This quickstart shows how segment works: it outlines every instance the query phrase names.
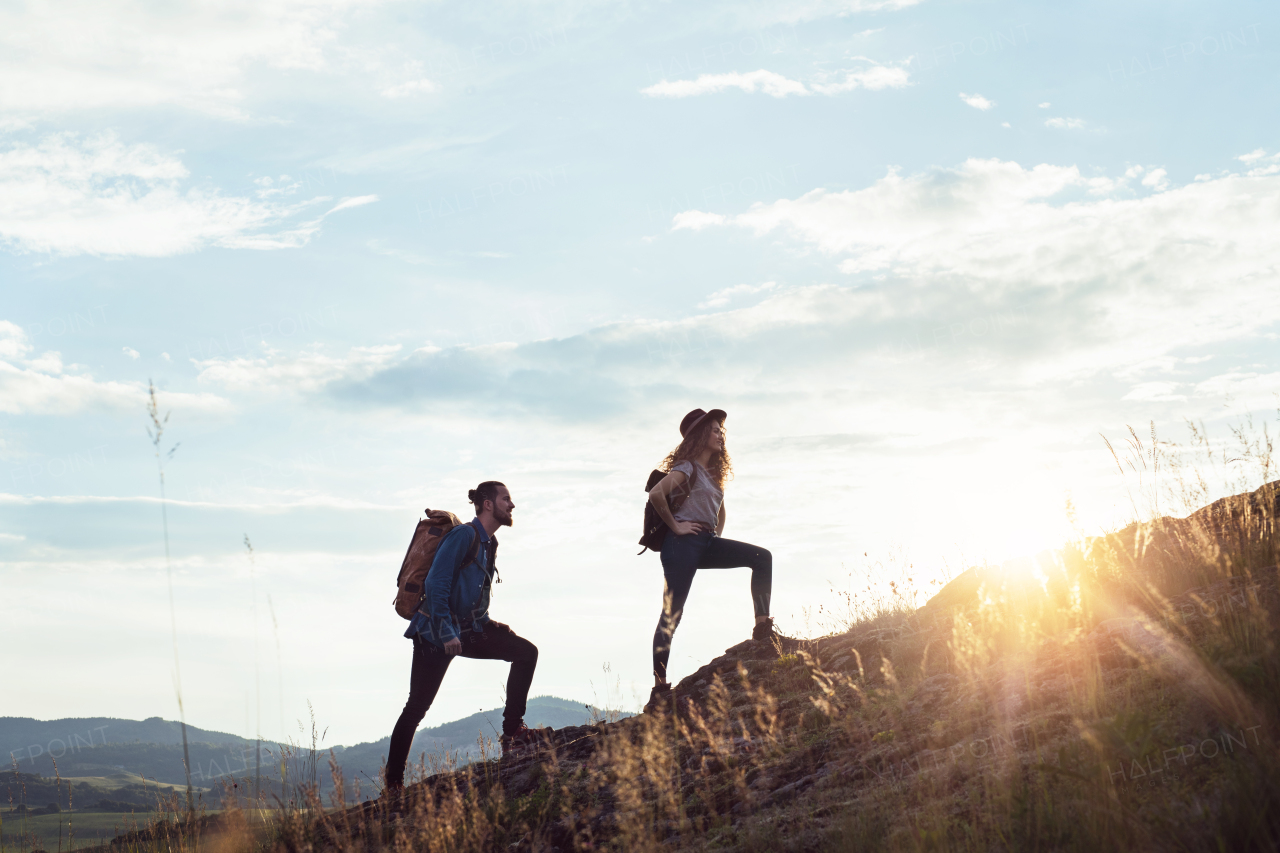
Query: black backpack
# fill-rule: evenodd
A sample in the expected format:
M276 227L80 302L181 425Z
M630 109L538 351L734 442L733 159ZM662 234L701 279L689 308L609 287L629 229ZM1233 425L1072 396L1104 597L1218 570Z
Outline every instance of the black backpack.
M643 554L647 550L660 551L669 527L657 512L650 500L646 499L644 513L643 534L638 543L644 546L638 554ZM673 515L678 512L690 494L697 475L698 466L693 464L693 478L687 480L683 487L670 493L668 502ZM647 495L669 472L654 469L650 474L645 489Z

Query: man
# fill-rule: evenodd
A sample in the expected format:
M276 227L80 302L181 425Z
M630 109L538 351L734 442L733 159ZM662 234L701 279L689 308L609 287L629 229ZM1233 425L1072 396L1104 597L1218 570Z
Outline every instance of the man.
M468 499L475 505L476 519L452 529L440 544L424 584L425 597L404 636L413 640L413 658L409 698L392 733L387 760L386 787L391 794L402 790L407 759L417 727L431 705L454 656L511 661L501 744L504 754L535 744L542 730L530 730L522 720L538 656L537 647L488 615L491 587L496 571L497 528L512 525L513 501L505 484L488 480L469 492Z

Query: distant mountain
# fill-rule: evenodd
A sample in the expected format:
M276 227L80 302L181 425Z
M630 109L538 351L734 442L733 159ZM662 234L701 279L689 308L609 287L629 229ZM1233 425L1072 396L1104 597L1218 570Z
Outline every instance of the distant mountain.
M181 724L155 717L140 721L112 718L68 718L46 721L20 717L0 717L0 755L11 753L22 759L33 746L44 753L61 741L64 748L76 749L108 743L182 744ZM245 738L235 735L202 729L187 725L188 742L237 745L248 742Z
M137 721L109 718L70 718L47 721L16 717L0 717L0 760L10 769L46 777L80 778L99 777L130 773L163 783L186 785L180 723L155 717ZM277 791L283 762L290 782L313 777L325 790L331 786L327 755L331 748L349 784L358 780L366 793L380 776L390 737L351 746L321 746L314 762L308 751L264 741L260 765L264 789ZM225 782L252 778L258 768L254 741L235 735L187 726L193 785L198 788L215 789ZM442 755L447 749L465 763L480 755L477 740L482 733L495 742L503 724L501 707L418 731L410 754L416 763L424 753ZM546 696L529 699L526 715L528 725L558 728L588 722L596 712L582 703Z

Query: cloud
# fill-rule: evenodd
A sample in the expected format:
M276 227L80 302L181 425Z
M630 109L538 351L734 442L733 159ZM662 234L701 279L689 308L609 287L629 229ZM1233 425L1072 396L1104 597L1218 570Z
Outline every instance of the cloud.
M132 348L125 346L123 349L123 353L131 359L136 360L140 358L140 353Z
M362 196L343 199L338 205L336 205L323 215L326 217L341 210L362 206L379 201L379 196L375 195L366 195Z
M1240 387L1258 396L1275 381L1239 371L1207 386L1194 348L1247 339L1280 322L1280 306L1273 297L1280 254L1266 212L1280 206L1280 176L1227 176L1155 192L1140 181L1155 169L1115 177L1107 197L1089 197L1091 181L1072 166L972 159L952 168L907 175L894 172L860 189L832 193L820 189L728 216L687 215L682 221L745 230L774 247L812 253L856 278L847 285L739 285L709 294L699 315L680 321L612 323L561 339L401 350L391 347L267 354L257 359L214 358L198 363L201 386L225 394L302 394L339 412L389 408L455 425L489 422L528 429L611 422L635 426L656 411L716 403L751 408L755 420L778 418L777 435L794 429L779 413L807 406L809 434L838 433L856 406L862 433L901 434L901 424L957 418L957 438L988 433L990 422L1021 418L1030 401L1078 435L1087 420L1114 416L1115 405L1175 405L1192 416L1222 402L1216 390ZM745 295L755 303L730 310Z
M816 81L811 83L812 90L820 94L833 95L861 88L872 90L904 87L910 84L909 73L904 65L883 65L866 60L871 65L853 69L845 69L820 75Z
M956 167L903 176L895 170L866 188L837 193L816 189L797 198L757 204L735 216L704 220L700 211L685 211L674 220L674 228L686 223L744 228L777 244L778 236L789 237L793 250L825 253L845 274L887 276L910 287L928 289L944 281L994 305L1016 297L1032 305L1077 294L1082 312L1089 303L1087 334L1108 340L1108 349L1093 351L1075 367L1127 361L1144 346L1163 352L1174 346L1221 339L1226 333L1243 334L1280 319L1280 304L1265 294L1276 286L1280 242L1274 240L1273 211L1280 206L1280 175L1232 175L1170 188L1165 170L1134 166L1122 178L1084 178L1076 167L1042 164L1029 168L1008 161L971 159ZM1103 197L1080 200L1078 190L1096 188ZM1132 334L1110 336L1108 329L1133 329Z
M385 88L380 92L383 97L391 99L397 99L420 94L429 94L439 91L441 87L436 83L428 79L420 79L402 83Z
M1247 173L1251 176L1267 175L1280 173L1280 152L1268 156L1265 149L1260 148L1236 158L1245 164L1254 167Z
M1083 129L1086 125L1085 121L1077 118L1054 117L1044 121L1047 127L1059 129Z
M846 17L857 14L882 11L892 11L917 5L922 0L804 0L800 2L780 3L769 0L736 0L722 7L723 16L731 18L736 26L746 28L759 28L779 24L798 24L829 18Z
M34 349L23 328L9 321L0 321L0 412L7 414L64 415L82 411L109 409L142 411L147 399L147 386L141 382L98 381L78 366L64 367L59 352L45 352L34 358L27 357ZM204 412L222 411L230 407L227 401L212 394L167 393L166 398L185 409ZM126 347L126 355L134 351Z
M649 97L682 98L717 93L734 87L748 93L761 92L776 98L783 98L792 95L806 96L811 94L834 95L860 88L874 90L903 87L909 84L909 73L904 65L883 65L861 57L854 57L871 64L854 68L820 72L808 84L762 69L747 73L703 74L693 80L662 81L642 89L641 93Z
M673 219L672 231L684 229L697 231L710 226L723 224L728 220L725 216L718 214L693 210L695 211L686 211L675 215Z
M1051 107L1051 102L1042 102L1038 104L1038 108L1043 109L1047 109Z
M1183 402L1187 401L1187 395L1173 393L1180 387L1182 383L1171 381L1151 381L1134 386L1122 399L1128 401L1170 401Z
M272 351L260 358L217 358L193 361L199 373L196 381L202 385L213 385L228 391L241 392L267 391L314 392L333 382L357 380L370 375L390 362L401 348L398 344L353 348L344 356L329 355L317 350L288 355Z
M980 110L985 111L990 109L996 106L996 102L990 100L981 95L976 93L971 95L961 92L959 96L966 104Z
M681 98L719 92L731 88L737 88L750 94L759 91L779 99L792 94L805 95L810 94L803 84L773 72L761 69L753 72L739 73L703 74L695 80L663 81L640 90L642 94L652 97Z
M178 106L229 118L243 118L244 87L253 83L252 70L268 68L317 72L326 69L347 17L364 3L341 0L229 0L217 3L175 3L158 5L134 2L108 3L85 0L36 2L0 6L0 113L39 116L76 110L123 110L161 106Z
M147 144L125 144L109 133L82 138L73 134L53 134L34 145L16 144L0 152L0 240L14 250L74 255L139 256L160 257L195 251L209 246L270 249L303 246L319 229L324 216L305 222L290 224L306 207L327 199L288 204L278 200L221 195L217 190L183 186L190 174L182 162ZM345 200L328 213L376 200L375 195Z
M760 293L772 290L776 287L776 282L772 281L757 285L740 284L716 291L709 295L698 307L703 308L716 308L725 306L731 301L740 296Z

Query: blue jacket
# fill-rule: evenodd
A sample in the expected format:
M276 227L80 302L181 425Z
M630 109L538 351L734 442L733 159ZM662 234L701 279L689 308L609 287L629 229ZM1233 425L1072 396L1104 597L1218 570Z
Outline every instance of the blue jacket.
M447 534L438 549L424 583L425 596L406 633L406 637L419 636L441 647L450 640L459 638L463 626L481 630L490 620L488 615L491 587L496 568L497 539L488 535L477 518L470 523L456 527ZM477 534L481 537L474 559L461 565Z

